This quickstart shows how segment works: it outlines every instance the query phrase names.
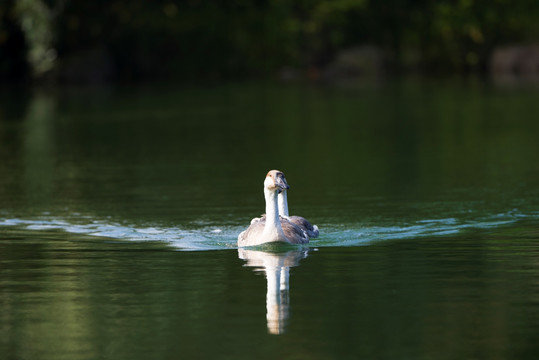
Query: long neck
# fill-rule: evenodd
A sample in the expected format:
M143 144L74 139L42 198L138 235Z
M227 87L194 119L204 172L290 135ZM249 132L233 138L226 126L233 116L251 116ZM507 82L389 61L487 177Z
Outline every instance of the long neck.
M277 192L265 188L264 190L266 205L266 226L265 224L266 229L272 228L277 230L282 232L282 230L279 218Z
M283 190L279 193L278 197L278 201L279 215L283 216L288 217L289 215L287 200L287 190Z

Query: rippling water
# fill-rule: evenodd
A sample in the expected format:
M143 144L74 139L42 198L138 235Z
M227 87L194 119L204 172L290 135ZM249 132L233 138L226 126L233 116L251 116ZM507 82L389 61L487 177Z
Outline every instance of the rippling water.
M215 226L205 226L203 222L191 224L190 228L183 229L176 227L163 227L157 226L141 227L131 224L124 224L103 220L97 220L78 214L73 215L78 218L78 224L44 215L35 220L13 219L0 219L0 225L14 231L35 232L36 236L41 231L51 231L64 232L70 234L81 234L112 239L131 241L154 241L164 243L175 249L184 251L203 250L215 250L232 249L237 247L237 236L248 225L228 226L221 227ZM492 230L517 225L519 221L527 220L539 221L539 211L526 214L514 209L505 213L496 214L476 217L470 216L464 219L451 218L418 220L414 223L384 226L363 226L356 224L326 224L322 226L323 232L319 238L312 239L308 247L349 246L357 246L366 245L379 241L428 237L432 238L443 236L464 234L467 230L487 229Z
M536 359L539 352L536 336L539 331L539 194L538 89L530 87L501 88L475 80L430 81L404 80L349 88L268 84L235 84L210 87L82 88L9 92L0 97L0 353L3 359L113 359L182 358L335 359L380 358L446 359L465 358ZM302 247L237 249L236 236L264 209L262 183L266 172L274 167L287 173L290 213L302 215L320 227L321 236Z

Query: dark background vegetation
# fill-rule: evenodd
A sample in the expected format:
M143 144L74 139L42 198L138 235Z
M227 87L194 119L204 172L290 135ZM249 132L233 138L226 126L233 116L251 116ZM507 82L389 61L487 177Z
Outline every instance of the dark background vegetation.
M371 65L363 65L365 71L375 68L388 72L410 71L452 73L475 72L484 73L489 70L496 49L509 46L528 46L539 40L539 2L535 0L342 0L244 0L189 0L185 1L101 0L84 1L66 0L1 0L0 5L0 79L19 82L34 79L50 79L61 82L92 82L158 79L216 79L274 75L319 77L348 49L360 49L356 53L361 64L366 56Z

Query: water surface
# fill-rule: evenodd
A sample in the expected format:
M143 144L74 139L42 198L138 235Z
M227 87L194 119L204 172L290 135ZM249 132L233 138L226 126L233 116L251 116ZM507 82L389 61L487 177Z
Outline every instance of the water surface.
M536 335L539 331L539 162L538 89L527 87L502 88L472 80L421 81L410 79L354 87L246 83L200 87L78 88L5 92L0 99L0 351L5 359L283 358L287 359L382 358L446 359L537 358ZM237 250L236 237L263 209L262 182L268 169L284 170L290 187L290 213L303 215L321 227L321 236L302 248Z

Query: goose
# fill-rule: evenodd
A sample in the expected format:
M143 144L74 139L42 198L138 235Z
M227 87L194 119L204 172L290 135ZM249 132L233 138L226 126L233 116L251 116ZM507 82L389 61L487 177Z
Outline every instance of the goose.
M278 201L279 215L302 228L310 238L316 238L319 234L319 230L317 225L312 225L309 221L304 218L300 216L291 216L289 215L287 199L287 189L282 189L278 196Z
M238 246L240 247L260 245L265 243L276 242L281 242L291 244L305 244L309 242L309 238L305 231L295 224L284 218L279 218L278 201L278 194L280 190L285 190L289 188L283 173L277 170L270 170L267 174L264 183L264 193L266 205L266 216L257 221L253 220L248 228L239 234L238 239Z
M309 238L316 238L319 234L319 230L317 225L312 225L309 221L304 218L300 216L290 216L289 213L287 199L287 192L288 188L279 190L278 195L278 204L279 214L281 221L286 220L295 224L305 231L305 232ZM251 224L261 221L265 221L265 213L261 217L252 219ZM284 175L281 171L278 176L282 176L285 183Z

